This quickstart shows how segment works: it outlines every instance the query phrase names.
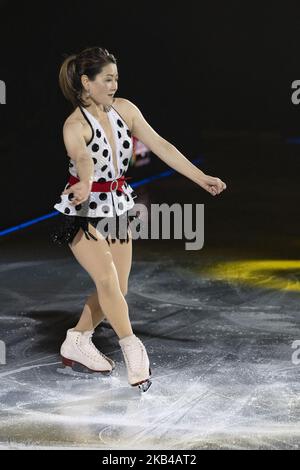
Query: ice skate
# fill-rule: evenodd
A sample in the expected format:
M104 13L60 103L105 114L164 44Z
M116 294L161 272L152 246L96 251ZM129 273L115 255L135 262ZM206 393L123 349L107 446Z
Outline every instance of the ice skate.
M121 347L126 365L127 369L128 377L128 381L131 386L138 386L141 391L145 393L148 390L152 383L149 379L151 372L148 355L144 346L140 339L133 334L119 340L119 343Z
M98 350L92 341L92 337L94 330L82 332L76 331L73 329L69 329L65 340L61 346L60 353L62 358L62 362L65 367L70 367L73 371L83 373L92 373L99 372L105 374L109 374L115 367L114 361L106 356Z

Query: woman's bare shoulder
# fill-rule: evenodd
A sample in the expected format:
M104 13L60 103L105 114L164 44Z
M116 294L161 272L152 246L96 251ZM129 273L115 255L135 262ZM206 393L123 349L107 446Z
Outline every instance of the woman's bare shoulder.
M133 115L131 102L124 98L118 97L113 101L113 106L119 114L123 117L127 124L130 130L132 130Z
M75 125L81 124L84 125L85 123L85 122L81 113L79 110L78 106L66 119L64 123L64 126Z
M86 142L89 142L92 136L92 131L89 125L84 118L78 106L66 119L63 126L63 135L67 134L74 135L74 134L83 136Z

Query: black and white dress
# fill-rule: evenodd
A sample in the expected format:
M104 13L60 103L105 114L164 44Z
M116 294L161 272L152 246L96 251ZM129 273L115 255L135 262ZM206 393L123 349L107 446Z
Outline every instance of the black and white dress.
M88 199L81 204L75 206L71 204L73 194L61 195L59 200L54 206L60 213L60 219L51 235L52 242L60 245L71 243L78 230L82 228L87 239L96 239L88 230L88 222L95 227L105 218L115 217L118 229L120 221L125 219L129 222L136 216L128 216L127 212L134 206L136 194L130 185L126 181L123 186L123 192L119 190L108 192L91 191ZM87 109L80 106L80 111L92 129L92 137L86 145L94 164L93 182L105 182L112 181L126 175L133 150L133 144L131 132L126 123L112 105L107 113L112 129L116 152L116 172L113 162L113 152L103 129L99 122ZM69 172L74 177L79 178L76 167L76 163L70 157ZM126 238L122 239L117 235L121 242L128 242L128 232ZM69 188L71 184L67 183L63 190ZM109 242L107 233L106 240ZM116 240L111 238L112 243Z

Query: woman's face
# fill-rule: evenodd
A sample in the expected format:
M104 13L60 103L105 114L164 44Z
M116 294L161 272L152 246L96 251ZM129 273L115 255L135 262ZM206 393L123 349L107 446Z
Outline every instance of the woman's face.
M97 75L94 81L88 81L88 89L90 93L91 97L97 104L101 104L110 106L113 102L113 97L116 92L118 88L118 72L116 64L110 63L103 67L102 72Z

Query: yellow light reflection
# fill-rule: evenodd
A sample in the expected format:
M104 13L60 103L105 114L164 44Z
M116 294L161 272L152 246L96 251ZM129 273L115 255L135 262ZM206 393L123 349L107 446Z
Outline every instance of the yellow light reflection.
M225 280L255 286L280 290L295 291L300 291L300 284L297 278L298 276L297 270L300 270L300 261L292 260L245 260L243 261L239 261L223 263L217 265L204 271L208 274L217 279ZM291 273L290 271L295 271L295 273ZM287 276L280 275L281 273Z

